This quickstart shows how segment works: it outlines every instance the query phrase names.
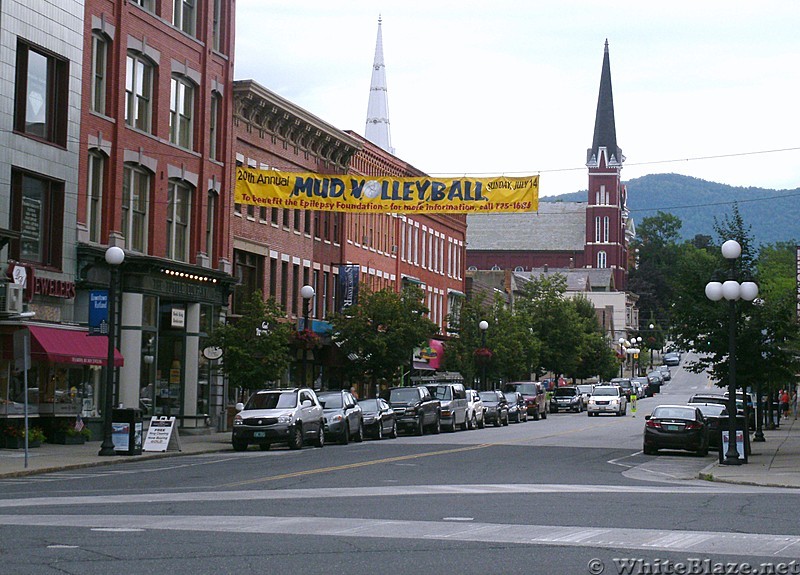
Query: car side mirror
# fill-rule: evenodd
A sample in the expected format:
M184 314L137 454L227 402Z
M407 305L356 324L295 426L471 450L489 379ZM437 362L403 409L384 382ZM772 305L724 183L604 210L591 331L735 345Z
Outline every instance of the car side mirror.
M651 419L651 415L646 415L645 418L646 422L647 421Z
M236 403L235 407L236 411L240 412L244 410L244 404L240 402L238 403Z
M302 401L301 406L304 407L309 407L313 406L313 402L310 400L308 399L306 399Z

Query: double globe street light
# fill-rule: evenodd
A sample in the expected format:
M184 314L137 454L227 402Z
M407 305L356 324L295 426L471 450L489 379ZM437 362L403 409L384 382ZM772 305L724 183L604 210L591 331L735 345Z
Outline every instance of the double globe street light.
M751 302L756 299L758 292L758 285L751 281L740 282L736 280L736 261L741 255L741 246L736 240L727 240L721 247L722 255L730 262L729 266L728 279L724 282L714 281L708 282L705 288L706 297L710 300L715 302L725 298L729 303L729 330L728 375L728 404L727 408L729 425L728 434L728 447L723 464L730 465L741 465L737 448L736 433L737 400L736 383L736 340L737 312L736 301L740 299Z

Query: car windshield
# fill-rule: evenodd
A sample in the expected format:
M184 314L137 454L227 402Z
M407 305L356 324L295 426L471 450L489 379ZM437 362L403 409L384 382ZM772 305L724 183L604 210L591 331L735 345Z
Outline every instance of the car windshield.
M280 409L293 408L297 406L297 392L265 392L263 393L258 393L250 397L245 407L246 410L263 409Z
M554 396L559 397L571 397L576 395L576 389L572 388L557 388L554 393Z
M377 399L365 399L358 402L362 409L362 413L375 413L379 411L379 403Z
M504 394L507 401L514 403L516 403L518 400L515 392L507 392Z
M658 407L653 411L652 418L661 419L674 419L695 420L695 412L694 408L672 407Z
M396 402L407 403L419 400L419 392L414 388L398 388L396 389L392 389L390 393L390 402Z
M343 407L343 401L341 393L334 393L332 394L320 394L318 397L324 409L339 409Z
M702 412L705 417L717 417L721 415L725 410L725 406L717 404L713 404L709 405L697 405L696 407Z
M487 402L496 402L498 399L496 393L492 391L485 391L487 392L482 392L479 394L482 401Z
M594 389L593 396L618 396L619 394L616 387L607 386L609 387L597 387Z
M579 385L577 388L580 393L586 393L591 394L592 390L593 390L593 386L589 385Z
M440 400L452 400L452 389L448 386L427 386L432 396Z
M524 383L522 384L518 384L511 386L514 390L526 395L536 395L537 393L535 384L529 383Z

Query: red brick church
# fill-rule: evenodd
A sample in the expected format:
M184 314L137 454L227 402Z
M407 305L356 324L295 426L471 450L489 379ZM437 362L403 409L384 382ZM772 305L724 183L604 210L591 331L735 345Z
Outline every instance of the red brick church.
M469 270L508 270L526 272L542 268L582 268L612 270L613 289L625 291L627 283L628 242L634 235L633 223L628 217L625 186L621 182L622 165L625 159L617 143L608 44L606 40L604 53L592 146L587 152L586 163L588 170L588 196L586 202L540 202L538 212L468 216L466 263Z

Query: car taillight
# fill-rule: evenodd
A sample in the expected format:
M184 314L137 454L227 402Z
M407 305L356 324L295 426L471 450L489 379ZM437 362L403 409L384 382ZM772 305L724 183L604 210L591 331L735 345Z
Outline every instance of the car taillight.
M700 424L696 422L688 423L685 427L686 430L694 430L701 429L701 424Z
M651 419L646 422L646 427L654 428L657 429L661 429L662 427L660 422Z

